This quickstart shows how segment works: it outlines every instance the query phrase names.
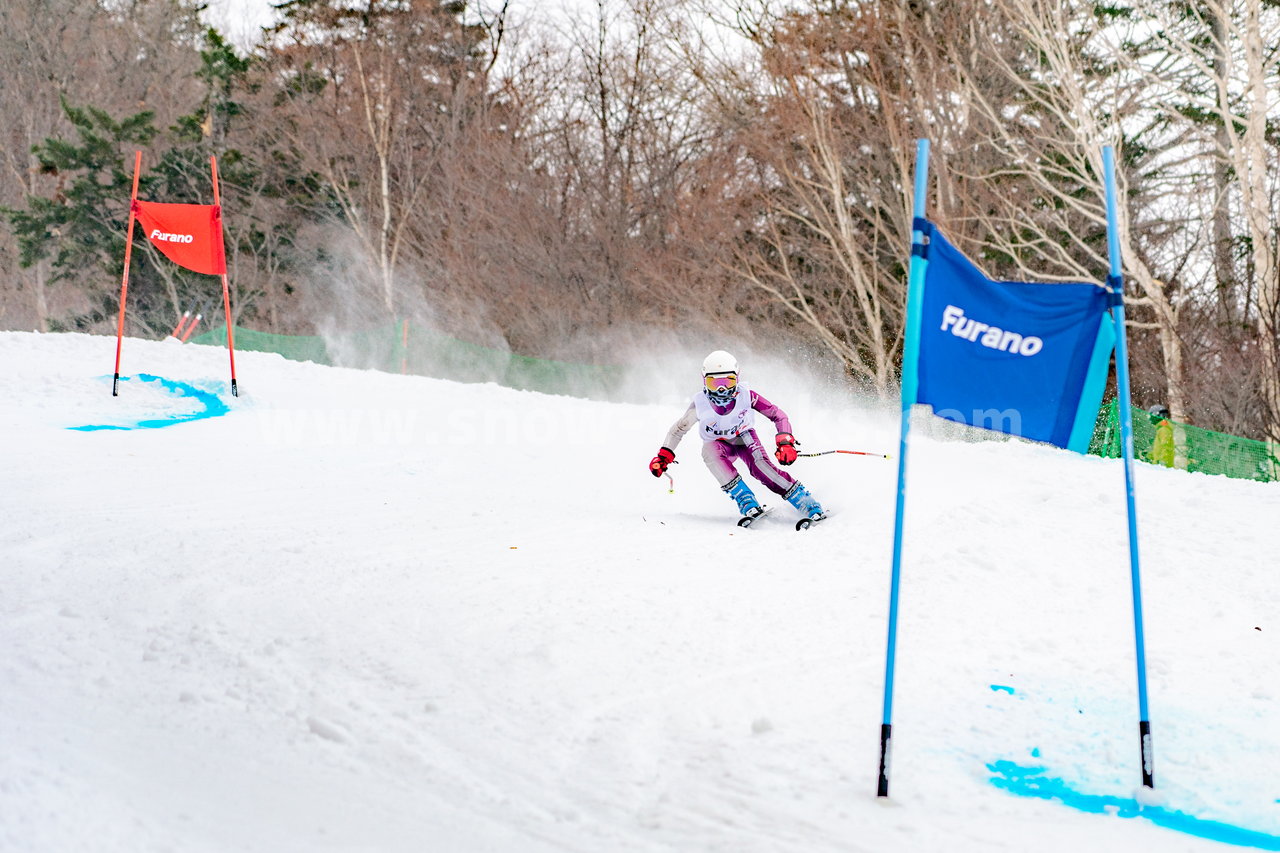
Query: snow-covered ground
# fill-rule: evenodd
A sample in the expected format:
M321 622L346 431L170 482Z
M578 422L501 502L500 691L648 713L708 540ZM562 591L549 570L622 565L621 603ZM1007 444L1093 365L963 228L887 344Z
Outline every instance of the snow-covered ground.
M1233 842L1280 850L1280 570L1274 558L1280 487L1137 466L1157 802L1137 813L1138 715L1121 465L1013 441L970 442L913 436L889 800L874 797L883 681L895 462L843 455L800 460L793 468L833 513L822 527L796 534L788 506L744 532L686 439L671 491L645 468L696 379L697 360L675 361L661 405L601 403L500 388L315 366L260 353L238 353L239 399L228 395L225 353L217 348L127 340L120 397L110 397L114 338L0 333L0 851L1000 851L1205 851ZM805 448L896 451L896 418L848 405L775 367L760 366L756 386L790 413Z

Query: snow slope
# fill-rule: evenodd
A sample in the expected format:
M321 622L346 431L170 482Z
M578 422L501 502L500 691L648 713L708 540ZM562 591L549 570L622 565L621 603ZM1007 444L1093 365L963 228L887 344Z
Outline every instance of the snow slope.
M748 532L734 528L732 507L699 463L694 438L679 447L672 493L645 468L696 376L696 361L674 363L663 405L616 404L289 362L271 354L239 353L240 398L229 397L223 350L127 340L121 395L110 397L111 338L0 332L0 851L1046 851L1211 850L1235 842L1280 850L1280 575L1273 557L1280 487L1137 466L1157 801L1137 815L1137 701L1121 466L1017 441L972 442L913 436L889 801L875 799L895 462L842 455L800 460L793 469L833 513L830 522L799 535L786 506ZM806 450L840 447L896 452L896 418L834 403L821 391L761 364L756 385L789 412Z

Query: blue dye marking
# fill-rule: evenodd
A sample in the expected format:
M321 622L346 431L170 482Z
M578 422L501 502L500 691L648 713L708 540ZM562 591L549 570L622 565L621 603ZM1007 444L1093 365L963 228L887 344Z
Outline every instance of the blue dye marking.
M990 687L993 691L997 692L1002 691L1006 692L1011 695L1015 693L1015 689L1010 686L991 684Z
M79 431L123 430L160 428L228 414L230 409L216 394L202 390L190 384L166 379L162 377L146 374L139 374L136 378L141 381L159 383L165 390L178 397L191 397L204 407L196 412L139 421L133 424L119 425L88 425L71 427L67 429ZM121 377L121 381L127 381L133 377Z
M997 787L1018 795L1058 801L1068 806L1085 812L1114 815L1123 818L1142 817L1162 827L1218 842L1280 852L1280 836L1269 834L1215 821L1203 820L1187 814L1158 806L1139 804L1135 799L1114 796L1085 794L1071 789L1063 780L1047 777L1043 766L1022 766L1010 761L997 761L986 766L994 775L990 781Z
M1041 753L1038 747L1032 749L1031 754L1032 757L1039 758Z

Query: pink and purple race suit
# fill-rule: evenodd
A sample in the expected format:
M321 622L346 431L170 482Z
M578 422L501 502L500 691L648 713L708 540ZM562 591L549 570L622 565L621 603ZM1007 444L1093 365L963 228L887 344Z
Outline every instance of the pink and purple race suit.
M760 441L754 429L755 412L759 413L774 423L777 432L791 433L791 425L785 412L739 381L737 395L729 406L714 405L703 392L697 393L684 414L670 429L663 445L673 451L687 432L697 426L703 440L702 457L709 470L723 489L738 476L734 463L740 459L744 461L750 474L771 491L781 496L786 494L796 480L773 463L768 450Z

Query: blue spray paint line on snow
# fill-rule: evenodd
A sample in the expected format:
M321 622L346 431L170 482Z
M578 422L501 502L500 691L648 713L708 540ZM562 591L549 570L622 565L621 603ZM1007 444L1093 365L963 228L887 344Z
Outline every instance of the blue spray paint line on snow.
M999 761L986 765L993 775L990 781L997 787L1018 795L1058 801L1068 806L1085 812L1129 818L1142 817L1159 826L1217 842L1272 851L1280 851L1280 836L1269 834L1215 821L1200 819L1188 814L1157 806L1139 804L1135 799L1114 796L1087 794L1072 790L1063 780L1046 776L1043 766L1022 766L1010 761Z
M990 686L993 692L998 692L1002 691L1012 695L1016 692L1011 686L992 684Z
M140 374L136 377L120 377L125 381L135 378L143 382L156 382L167 391L177 397L189 397L202 404L202 409L195 412L138 421L132 424L116 425L107 424L70 427L67 429L79 431L126 430L160 428L228 414L231 409L214 393L202 390L188 383L179 382L148 374Z

